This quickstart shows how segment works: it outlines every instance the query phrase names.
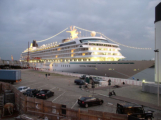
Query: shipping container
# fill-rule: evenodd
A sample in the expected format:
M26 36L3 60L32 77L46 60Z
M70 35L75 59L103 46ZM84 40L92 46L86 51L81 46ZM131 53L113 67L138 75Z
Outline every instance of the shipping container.
M19 70L0 70L0 81L12 83L21 81L21 71Z

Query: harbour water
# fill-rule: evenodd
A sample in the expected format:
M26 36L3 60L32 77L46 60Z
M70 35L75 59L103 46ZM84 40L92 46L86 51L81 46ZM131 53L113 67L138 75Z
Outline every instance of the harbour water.
M138 73L135 75L129 78L130 79L134 79L135 80L139 79L139 81L145 80L150 82L154 82L155 80L155 75L154 77L155 69L156 68L150 68L146 69L142 71L139 73Z

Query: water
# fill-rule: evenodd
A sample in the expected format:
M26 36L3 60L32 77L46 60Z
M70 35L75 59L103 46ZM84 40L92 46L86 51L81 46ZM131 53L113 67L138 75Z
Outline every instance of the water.
M142 71L139 73L138 73L135 75L129 78L129 79L133 79L134 77L135 80L139 79L139 81L142 81L143 79L150 82L154 82L155 80L155 75L154 77L155 69L156 68L150 68L146 69Z

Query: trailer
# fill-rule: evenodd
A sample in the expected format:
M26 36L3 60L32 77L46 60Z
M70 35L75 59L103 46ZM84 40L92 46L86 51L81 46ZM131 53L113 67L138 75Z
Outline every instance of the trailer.
M0 70L0 81L7 82L13 84L15 82L20 82L21 80L21 71L19 70Z

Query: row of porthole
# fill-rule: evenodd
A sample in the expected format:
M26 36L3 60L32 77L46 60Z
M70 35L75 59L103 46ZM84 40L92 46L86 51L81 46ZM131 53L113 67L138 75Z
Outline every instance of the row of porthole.
M70 67L70 65L61 65L61 67Z

